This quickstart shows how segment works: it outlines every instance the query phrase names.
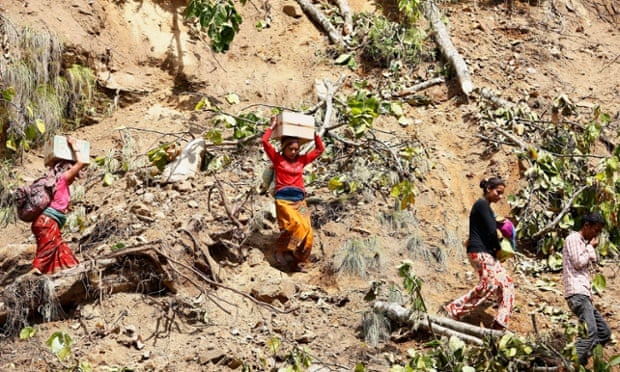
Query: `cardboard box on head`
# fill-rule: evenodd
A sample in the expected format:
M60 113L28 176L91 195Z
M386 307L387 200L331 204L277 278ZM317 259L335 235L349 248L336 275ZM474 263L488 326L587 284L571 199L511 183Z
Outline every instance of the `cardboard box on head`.
M314 139L315 127L314 117L313 116L295 112L287 111L282 111L277 117L276 126L271 136L272 139L279 139L284 136L299 138L301 143L312 141Z
M59 160L67 160L76 161L73 153L67 142L66 136L56 135L46 143L45 150L45 155L44 162L46 166L48 166ZM80 159L83 163L88 164L90 160L90 154L89 156L90 147L89 142L82 140L76 140L76 144Z

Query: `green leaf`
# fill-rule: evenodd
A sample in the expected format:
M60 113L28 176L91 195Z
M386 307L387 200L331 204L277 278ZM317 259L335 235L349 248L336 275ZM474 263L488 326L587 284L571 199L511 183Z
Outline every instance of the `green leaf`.
M465 342L455 336L451 336L448 343L449 348L452 353L455 353L456 351L463 350L465 347Z
M214 129L210 129L209 131L205 133L205 138L215 144L221 144L223 141L222 133L220 130Z
M398 123L402 126L408 126L411 124L412 120L404 116L400 116L398 119Z
M36 127L38 130L40 134L44 134L46 130L46 126L42 119L36 119L35 122Z
M203 98L195 105L194 109L195 111L199 111L203 109L203 108L207 110L211 109L211 104L208 98Z
M268 346L272 354L276 354L280 346L281 342L281 340L277 337L272 337L268 342Z
M30 141L32 141L36 140L39 135L39 132L36 126L34 125L28 125L25 129L24 134L26 139Z
M7 140L5 144L7 149L11 150L15 152L17 152L17 145L13 139L7 139Z
M574 221L571 215L567 213L562 218L559 224L559 227L563 229L567 229L571 228L574 224Z
M499 348L503 350L507 348L508 343L511 341L512 337L511 335L505 334L505 336L504 334L500 340L499 347Z
M214 119L215 122L218 123L222 122L226 124L228 127L232 127L236 125L236 119L233 117L229 115L223 114L219 115L217 115Z
M599 294L603 292L605 290L606 286L606 280L605 276L599 273L598 273L594 275L592 282L592 289L595 293Z
M619 365L620 363L620 355L615 355L610 358L609 359L608 363L610 366Z
M259 32L263 30L264 29L269 27L269 23L266 20L262 19L258 21L255 26L256 28Z
M57 331L50 336L46 343L51 349L51 350L60 360L64 360L71 355L71 350L72 340L70 336L66 332L62 331Z
M553 271L558 271L562 269L562 257L560 253L556 252L554 253L548 257L548 264L549 268Z
M11 86L6 89L2 90L2 95L3 99L9 102L11 102L13 99L15 95L15 90L13 86Z
M105 173L105 174L103 178L103 184L106 186L110 186L113 184L114 180L114 175L110 173Z
M351 58L351 54L349 54L345 53L338 56L339 57L335 60L335 64L339 65L343 65L348 63L348 62Z
M333 191L341 189L344 183L342 177L338 176L331 178L328 182L328 189L331 191Z
M32 337L36 334L36 329L30 326L26 326L20 331L19 338L23 340L26 339L28 339Z
M125 244L121 242L114 244L111 248L112 251L114 251L122 249L126 247L126 244Z
M227 102L232 105L235 104L239 104L240 102L239 96L235 93L229 93L226 97Z
M404 114L403 108L401 103L399 102L391 102L390 105L390 109L392 113L393 114L397 117L402 117Z

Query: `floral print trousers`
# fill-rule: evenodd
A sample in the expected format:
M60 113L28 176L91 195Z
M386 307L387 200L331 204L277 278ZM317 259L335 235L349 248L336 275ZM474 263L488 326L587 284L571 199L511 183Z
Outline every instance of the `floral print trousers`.
M468 253L468 257L472 267L476 269L480 280L477 286L464 295L448 304L444 307L450 317L458 320L478 307L485 301L489 299L498 300L498 312L494 320L501 326L506 328L508 323L508 319L513 307L514 301L514 286L513 281L502 266L500 262L491 255L487 253Z

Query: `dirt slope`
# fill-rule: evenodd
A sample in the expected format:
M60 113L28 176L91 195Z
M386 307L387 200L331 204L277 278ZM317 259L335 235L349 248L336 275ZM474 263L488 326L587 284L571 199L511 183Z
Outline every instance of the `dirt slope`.
M467 212L479 193L478 182L484 175L501 174L512 186L519 184L519 171L512 147L504 146L490 156L485 151L474 115L477 102L460 97L454 81L427 89L434 105L424 107L406 106L407 114L417 124L403 129L391 119L380 119L376 127L420 138L429 150L432 167L420 185L414 212L417 223L402 227L381 224L378 213L391 207L381 198L360 204L354 214L336 215L316 229L315 253L319 261L310 273L285 274L272 266L271 245L277 235L277 224L268 221L245 241L250 258L242 264L221 266L225 285L239 291L265 296L282 314L259 305L227 289L212 288L213 298L202 297L192 283L179 278L178 294L106 294L68 310L64 320L35 325L39 333L29 340L2 340L0 366L6 369L41 371L61 368L44 342L55 331L66 330L74 340L73 357L99 371L108 368L165 371L215 371L238 369L243 362L260 371L274 366L269 344L275 336L283 340L274 362L279 366L294 346L309 348L315 370L350 370L362 360L371 370L386 371L390 360L406 358L403 351L420 343L415 337L371 347L360 338L361 315L369 306L362 300L371 280L400 283L395 270L401 259L416 258L416 274L425 280L424 296L430 310L464 292L476 282L460 245L467 233ZM203 133L205 117L191 111L200 98L209 97L231 112L256 104L296 108L315 104L314 80L347 78L343 89L349 89L353 81L377 78L363 70L352 71L332 63L326 36L302 14L294 1L249 3L241 9L244 23L228 54L212 54L206 43L193 37L181 20L185 1L57 1L14 1L0 5L1 14L16 24L54 30L74 54L65 63L80 62L96 69L99 84L120 98L96 124L78 129L74 135L90 141L95 157L120 146L120 127L129 127L136 154L143 154L159 142L175 137L160 133ZM509 13L504 2L463 2L443 5L453 41L469 65L475 86L494 88L504 99L546 105L559 93L568 93L581 106L602 105L617 118L620 107L619 13L614 3L564 0L530 4L515 1ZM208 197L214 178L200 176L179 187L135 187L128 177L104 188L97 173L89 177L83 203L93 221L108 219L123 241L101 241L104 250L117 243L164 242L173 250L184 235L178 230L192 220L199 220L211 234L224 230L229 221L220 209L211 209ZM382 268L363 279L332 275L333 256L346 240L375 236L383 249ZM535 279L520 273L515 261L508 264L517 285L517 307L510 327L517 333L532 334L531 315L545 306L567 310L557 288L543 293L534 286ZM12 277L4 274L1 283L6 286L27 269L34 244L26 224L10 225L0 237L0 247L27 249ZM257 182L264 163L259 146L254 146L248 159L238 160L234 169L225 175L228 182L244 192ZM620 325L617 282L610 280L606 294L599 300L614 331ZM445 263L414 257L405 247L411 236L421 236L426 247L446 252ZM27 154L24 173L35 175L41 163L40 152ZM81 244L80 258L84 261L98 257L98 246ZM538 315L539 332L557 327L549 316ZM375 3L355 1L350 4L354 11L375 11ZM272 200L263 194L254 200L253 209L268 208ZM476 315L471 322L489 324L493 308ZM330 196L326 188L309 188L310 194L327 200ZM229 93L238 93L242 103L230 106L223 98ZM254 24L263 19L271 19L270 27L258 32ZM284 14L284 5L296 6L299 18ZM545 279L558 286L559 275L546 273ZM67 233L76 248L82 233ZM497 213L508 214L508 204L496 206ZM145 347L137 348L132 336L139 335ZM608 276L615 278L614 268L606 268ZM614 344L608 352L615 355L619 350ZM136 210L147 210L140 219Z

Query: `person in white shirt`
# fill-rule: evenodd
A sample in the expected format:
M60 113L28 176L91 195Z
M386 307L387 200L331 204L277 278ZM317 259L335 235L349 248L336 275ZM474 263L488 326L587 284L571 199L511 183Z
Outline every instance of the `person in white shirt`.
M580 231L574 231L566 237L562 253L563 261L563 271L562 280L564 288L564 296L572 312L578 317L581 324L585 324L587 335L577 337L576 348L580 364L585 366L595 346L599 344L604 345L611 340L611 330L597 309L593 306L591 290L591 265L597 261L595 248L598 244L598 237L606 223L603 216L596 211L585 216Z

